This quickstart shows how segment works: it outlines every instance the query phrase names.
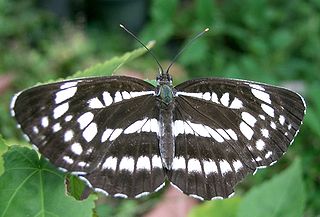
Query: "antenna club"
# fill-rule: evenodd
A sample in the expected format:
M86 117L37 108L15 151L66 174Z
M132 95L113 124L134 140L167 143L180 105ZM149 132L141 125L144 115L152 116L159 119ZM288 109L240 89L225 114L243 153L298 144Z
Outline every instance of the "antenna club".
M122 28L126 28L121 24L118 25Z
M211 29L207 28L203 31L207 32Z

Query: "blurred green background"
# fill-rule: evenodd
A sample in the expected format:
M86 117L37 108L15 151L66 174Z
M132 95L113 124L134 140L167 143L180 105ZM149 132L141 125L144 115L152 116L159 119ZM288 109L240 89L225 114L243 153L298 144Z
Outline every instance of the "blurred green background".
M188 48L170 71L176 84L191 78L212 76L247 79L287 87L298 92L305 97L307 105L307 114L300 132L286 155L277 164L246 179L237 189L237 195L242 196L251 188L264 182L279 173L299 159L301 160L303 183L306 194L303 216L320 216L320 32L320 0L294 0L290 1L272 0L244 0L240 1L232 0L151 0L86 0L0 0L0 133L8 142L24 141L9 114L10 99L14 93L40 82L66 77L76 72L141 46L119 27L119 23L123 24L146 43L151 40L157 40L153 51L165 67L187 40L207 27L211 30ZM135 201L106 199L96 207L107 216L138 216L147 211L161 201L162 192L150 198ZM116 73L142 77L150 80L155 78L158 68L150 55L144 55L121 68Z

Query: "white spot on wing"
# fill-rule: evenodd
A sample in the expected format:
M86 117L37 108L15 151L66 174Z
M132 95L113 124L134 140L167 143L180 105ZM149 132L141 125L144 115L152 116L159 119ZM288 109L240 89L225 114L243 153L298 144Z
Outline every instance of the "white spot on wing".
M276 124L272 121L271 120L270 125L272 129L276 129Z
M71 115L69 115L65 117L65 121L68 122L71 120L72 120L73 116Z
M149 120L147 120L144 124L141 130L143 132L150 132L151 130L151 121Z
M263 103L262 105L261 103L261 107L265 113L267 113L269 116L274 117L274 109L268 105Z
M241 101L237 98L235 97L231 104L230 104L229 108L234 109L239 109L243 107L242 101Z
M202 98L203 94L202 93L198 93L186 92L178 92L177 91L176 96L180 96L179 95L192 97L202 99L203 97Z
M47 128L49 124L49 120L47 116L43 117L42 116L41 123L42 127L46 128L46 126Z
M269 138L269 131L266 129L261 129L261 131L262 135L266 138Z
M131 96L127 91L123 91L122 94L123 99L130 99L131 97Z
M257 120L256 119L256 118L249 113L247 112L242 112L241 114L242 118L246 123L252 127L253 127Z
M272 152L270 151L268 151L265 156L266 160L267 159L272 155Z
M285 117L282 115L279 116L279 121L281 125L284 125L285 121Z
M53 132L57 132L57 131L61 130L61 126L60 123L55 123L57 124L54 124L52 128Z
M173 129L174 135L175 137L179 135L179 134L183 134L184 132L184 122L181 120L177 120L174 122Z
M119 170L126 170L132 173L133 171L134 173L134 159L131 157L123 157L120 162L119 166Z
M78 82L79 81L73 81L65 83L60 86L60 89L64 89L76 86Z
M122 129L118 128L114 130L109 139L111 141L112 141L119 137L123 131Z
M202 173L202 171L200 163L198 159L192 158L188 160L188 172L193 172Z
M77 119L77 122L80 124L80 128L81 130L88 126L90 124L94 117L93 113L89 112L87 112L83 114Z
M232 171L232 169L229 163L225 160L220 160L222 161L219 161L221 173L224 174L225 174Z
M107 141L113 131L113 129L106 129L103 133L101 138L101 142L103 142Z
M253 136L254 132L251 127L244 122L241 122L240 125L240 130L245 137L249 140L251 140L252 136Z
M37 134L39 133L39 130L37 126L33 126L33 128L32 128L34 133Z
M137 97L145 95L152 95L150 94L155 95L155 91L133 91L131 92L130 93L131 97Z
M53 111L53 117L56 119L60 117L66 113L68 111L69 107L69 103L67 102L65 103L64 103L56 107Z
M204 171L206 175L209 175L211 173L218 173L218 169L217 168L216 163L211 160L208 161L204 160L203 163Z
M243 165L240 160L237 160L233 162L233 166L236 172L238 172L243 166Z
M73 164L74 160L68 156L64 156L63 159L67 164Z
M211 100L211 96L209 92L205 92L202 97L203 97L203 99L208 101Z
M211 98L211 102L212 101L215 103L220 104L220 102L218 100L217 94L214 92L212 92Z
M205 127L208 132L209 132L210 136L218 142L223 142L224 140L223 138L218 132L211 128L207 126Z
M103 92L102 96L103 94L103 100L105 105L108 106L112 104L113 102L113 100L109 92Z
M237 136L234 130L230 129L227 129L226 131L230 137L234 140L238 140Z
M114 171L116 170L117 164L117 158L111 156L109 157L105 160L105 161L102 166L102 169L110 169Z
M227 107L229 106L229 100L230 100L229 96L230 98L229 93L224 93L221 98L220 101L222 104L223 105Z
M104 107L104 106L100 100L96 97L91 99L88 101L88 106L93 109L105 108Z
M187 121L187 122L191 128L192 128L195 133L203 137L210 137L210 135L208 131L202 124L199 124L193 123L189 121Z
M185 158L181 156L177 157L174 157L172 164L172 170L176 170L180 169L185 170L186 168Z
M216 129L216 130L219 134L220 135L224 138L224 139L229 140L231 139L227 133L224 129Z
M74 135L74 132L71 130L67 130L64 135L64 141L67 142L71 141Z
M71 150L74 154L79 155L83 152L83 150L82 146L78 143L75 143L71 145Z
M116 102L114 103L118 102L122 101L122 97L119 91L118 90L115 94L114 102Z
M144 124L147 120L147 118L146 118L142 120L139 120L135 122L128 127L124 130L124 134L129 134L134 133L140 131Z
M97 124L96 123L92 123L83 131L82 135L87 142L93 141L92 140L96 135L98 131L97 126Z
M256 84L252 84L248 83L249 86L256 89L260 90L265 91L265 88L260 85Z
M254 96L259 99L269 104L271 104L270 95L267 93L257 89L253 89L252 87L251 91Z
M74 96L77 91L77 87L72 87L70 88L61 90L56 93L55 102L57 104L58 104Z
M137 162L136 166L137 170L146 170L150 171L151 170L150 159L146 156L140 156L137 161Z
M154 118L150 120L151 128L151 132L155 132L155 133L159 134L159 124L157 119Z
M159 156L155 155L152 157L152 167L154 168L159 167L157 168L162 168L162 164L161 159Z
M265 142L262 140L260 139L256 141L256 148L260 151L262 151L263 150L265 146Z

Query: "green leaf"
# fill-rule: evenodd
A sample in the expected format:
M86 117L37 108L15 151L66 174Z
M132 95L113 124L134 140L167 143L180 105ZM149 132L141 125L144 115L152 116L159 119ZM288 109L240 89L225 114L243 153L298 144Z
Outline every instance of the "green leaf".
M280 174L268 181L259 186L253 188L247 193L239 207L238 217L302 217L306 200L306 196L302 176L302 171L300 163L300 160L296 160L290 167Z
M238 209L238 207L241 201L241 198L237 197L233 197L225 200L222 200L208 201L192 209L189 215L189 217L208 217L206 216L215 217L235 217Z
M83 77L100 76L112 75L113 73L123 65L128 62L138 57L147 52L147 50L143 47L142 47L129 52L128 52L123 55L119 57L114 57L111 59L101 64L98 64L83 71L80 71L69 77L70 79L73 78ZM146 46L150 49L155 45L155 41L150 41Z
M55 216L68 216L87 217L92 215L92 210L94 207L95 196L91 196L86 200L82 201L78 201L73 198L65 195L64 175L52 166L48 161L43 158L39 158L38 154L33 150L27 148L13 147L4 155L5 167L5 172L0 178L0 217L39 216Z
M4 167L3 154L7 151L8 147L4 139L3 140L1 133L0 136L0 176L2 175L4 171Z
M86 186L86 184L76 176L72 175L67 175L66 178L67 189L69 194L70 195L74 197L75 199L80 200L81 200L83 194Z

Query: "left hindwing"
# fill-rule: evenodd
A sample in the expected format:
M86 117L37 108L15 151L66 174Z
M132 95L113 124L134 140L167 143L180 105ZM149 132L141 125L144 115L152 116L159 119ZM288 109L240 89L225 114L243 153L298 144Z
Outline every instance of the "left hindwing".
M175 87L176 91L173 129L175 137L176 152L169 178L171 182L186 193L206 199L211 199L215 197L227 197L233 193L234 186L248 174L255 172L257 168L270 165L280 158L292 142L300 127L305 111L305 103L299 95L286 89L248 81L225 79L199 79L185 82Z

